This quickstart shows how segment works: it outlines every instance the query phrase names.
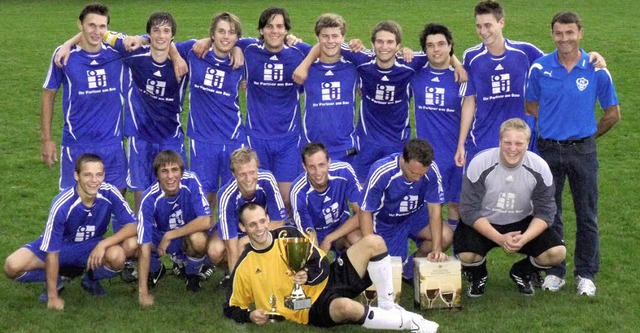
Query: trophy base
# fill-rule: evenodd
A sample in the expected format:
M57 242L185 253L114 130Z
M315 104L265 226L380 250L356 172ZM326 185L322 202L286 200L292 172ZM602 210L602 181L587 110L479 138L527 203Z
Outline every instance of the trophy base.
M294 310L298 310L309 309L311 306L311 298L307 297L301 298L288 297L286 298L285 299L285 306L289 309Z
M280 322L285 320L285 317L279 313L277 312L273 312L273 311L267 313L269 323L270 322Z

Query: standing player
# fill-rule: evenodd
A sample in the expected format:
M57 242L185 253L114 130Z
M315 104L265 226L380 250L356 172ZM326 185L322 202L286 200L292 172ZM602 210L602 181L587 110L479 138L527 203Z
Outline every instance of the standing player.
M153 170L158 180L144 192L138 217L138 243L140 247L139 263L138 267L139 299L140 304L144 306L152 306L155 300L148 292L162 275L165 269L159 258L167 254L175 256L182 253L186 254L186 276L187 290L197 292L201 290L199 273L205 259L207 238L206 231L212 227L211 211L201 186L196 175L192 172L184 171L184 163L181 156L175 151L167 150L159 153L154 160Z
M124 191L126 187L126 160L122 140L121 114L123 105L122 84L121 79L125 73L118 53L110 47L103 45L102 40L110 20L108 7L99 4L91 4L84 7L80 14L77 25L80 30L78 42L72 49L69 55L67 64L61 68L57 67L52 59L44 86L41 108L41 156L44 163L51 167L58 158L55 144L51 136L51 128L54 99L61 85L63 89L62 107L64 123L60 155L60 177L59 186L61 190L75 185L74 176L74 168L76 160L82 154L91 152L101 157L105 164L107 182ZM57 48L53 55L56 56L61 48Z
M355 111L355 97L357 73L354 64L342 59L341 48L346 31L346 24L343 18L336 14L322 14L316 22L315 29L320 54L319 59L310 66L308 76L303 86L305 95L303 123L303 128L306 142L322 142L327 148L331 159L351 163L356 153L356 139L354 123Z
M414 98L414 107L416 123L416 133L418 138L424 139L433 144L435 157L441 174L444 192L448 210L448 223L453 229L457 225L459 217L458 206L462 176L462 168L457 166L454 159L460 125L461 99L458 95L460 84L456 83L454 72L450 65L450 59L453 54L453 40L451 32L445 25L430 23L425 26L420 35L420 42L422 49L428 57L428 63L417 72L411 82L411 87Z
M557 50L535 62L531 69L527 88L526 103L527 112L537 117L540 132L539 147L540 155L549 163L556 185L555 200L558 207L552 228L564 237L562 217L562 198L565 181L568 178L572 193L576 217L575 264L574 274L577 281L577 293L592 296L596 294L595 275L599 271L600 255L597 215L598 201L598 165L596 145L595 141L613 127L621 118L619 103L610 73L605 69L594 68L588 61L588 56L579 44L584 34L580 17L576 12L560 12L554 16L551 23L553 39L557 46ZM542 288L557 291L565 284L566 262L549 269ZM597 100L603 110L603 116L596 122L594 106Z
M292 276L287 274L288 270L276 245L278 233L286 230L288 236L300 237L300 231L289 227L269 232L269 218L263 208L255 203L249 203L242 206L239 212L240 226L247 234L251 244L246 248L234 272L232 288L224 308L224 315L240 323L250 322L259 325L267 323L269 319L267 311L272 307L270 300L276 298L276 311L282 314L287 320L319 327L333 327L346 324L355 324L370 329L407 330L414 332L437 332L438 324L424 318L418 314L406 311L392 302L394 297L390 264L390 257L383 240L376 235L368 235L355 244L340 258L329 265L324 252L314 247L305 269ZM290 293L295 283L299 284L312 301L311 309L293 310L285 307L282 300ZM373 282L379 295L378 301L379 307L365 306L351 299L364 291Z
M374 163L365 184L365 191L361 202L360 227L364 236L375 233L383 237L392 256L400 256L405 262L409 252L408 239L412 239L418 247L416 256L442 262L448 258L444 252L452 242L452 232L447 223L443 225L441 204L445 201L438 166L433 160L433 149L427 141L419 139L410 139L401 153L392 154ZM404 276L411 279L413 271L413 261L408 260Z
M190 170L198 175L212 210L216 204L216 197L219 186L226 183L233 177L229 167L229 162L232 152L246 144L246 135L239 104L239 86L245 68L232 69L230 54L241 34L240 20L233 14L224 12L214 14L210 28L211 49L201 58L192 51L187 54L190 77L189 116L187 134L190 139Z
M46 281L46 294L42 298L50 309L63 310L65 302L59 296L64 280L60 274L66 268L85 266L88 270L81 282L82 287L95 297L105 296L105 291L98 280L111 277L124 266L125 256L124 250L119 244L128 238L135 236L135 215L118 190L114 186L104 182L105 176L104 164L98 155L91 154L82 154L76 161L74 176L77 184L62 191L53 201L43 235L37 240L24 246L10 255L4 263L4 271L7 276L20 282L29 282ZM114 225L119 231L104 239L112 213L116 218L118 226Z
M265 207L270 217L272 229L283 225L287 215L283 201L273 174L266 170L259 169L260 164L256 152L249 148L240 148L232 153L230 167L234 178L221 188L218 200L218 222L211 233L207 249L209 258L214 265L218 265L226 259L229 273L233 270L241 252L247 243L243 233L239 230L238 221L238 208L248 202L255 202Z
M285 46L285 38L292 27L288 13L284 8L271 7L263 11L258 21L259 40L248 38L240 39L237 44L243 50L245 58L247 89L247 129L250 146L255 150L263 166L272 172L276 179L286 207L290 210L289 194L291 183L300 173L300 159L299 150L301 115L299 102L300 86L293 81L292 76L294 70L308 53L310 46L300 42L293 46Z
M348 163L338 161L332 162L327 149L323 144L313 142L306 145L302 152L303 167L305 171L293 183L291 194L292 210L295 223L299 230L305 230L309 228L316 230L320 248L326 253L333 248L340 251L345 249L356 243L362 236L360 231L358 218L360 209L358 205L362 189L353 169ZM351 215L349 208L355 213Z

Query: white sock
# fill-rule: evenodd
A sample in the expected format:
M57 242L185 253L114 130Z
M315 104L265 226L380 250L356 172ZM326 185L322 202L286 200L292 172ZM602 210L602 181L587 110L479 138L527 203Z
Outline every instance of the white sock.
M411 318L408 316L403 316L401 310L397 309L387 310L377 307L369 307L369 310L362 325L364 328L371 329L401 330L406 330L411 328Z
M392 273L391 260L389 255L388 255L381 259L376 261L371 261L368 263L367 270L372 281L376 289L377 294L378 306L383 309L390 309L394 307L394 295Z

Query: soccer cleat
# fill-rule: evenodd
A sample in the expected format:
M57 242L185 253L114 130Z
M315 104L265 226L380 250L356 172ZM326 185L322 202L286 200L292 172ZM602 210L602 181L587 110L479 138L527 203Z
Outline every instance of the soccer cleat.
M175 276L181 279L185 279L186 277L186 266L181 262L173 262L172 273L173 271L174 276Z
M188 291L196 293L202 290L202 287L200 283L201 277L198 275L186 275L186 287Z
M530 276L525 274L518 272L512 267L509 273L510 278L514 281L517 287L519 292L524 295L529 296L533 295L535 291L533 285L532 285Z
M478 297L482 296L485 292L485 287L489 276L485 276L479 279L470 279L469 282L469 287L467 293L468 297Z
M544 280L543 285L542 283L541 289L550 291L555 292L561 289L565 284L565 279L559 277L554 275L547 275Z
M120 277L123 282L126 283L133 283L137 281L138 279L138 274L137 269L134 263L132 262L125 262L125 264L123 268L120 273Z
M219 285L218 287L223 289L227 289L231 287L231 280L229 275L225 275L221 281L220 280Z
M410 332L423 333L433 333L437 332L439 326L436 322L425 319L424 318L420 319L414 319L412 318L411 328Z
M58 280L57 287L58 296L59 295L64 291L66 284L72 279L64 276L60 276ZM39 296L39 300L44 303L48 303L48 294L45 282L45 287L43 291Z
M198 274L201 278L202 280L206 280L212 276L216 267L209 265L203 265L200 270L200 273Z
M592 280L588 278L583 278L579 276L577 276L577 294L580 295L595 296L596 291L596 287Z
M532 285L535 287L541 288L544 283L545 278L544 280L542 277L542 271L533 271L530 276Z
M104 297L106 294L106 292L100 283L100 282L101 281L92 279L89 277L89 273L86 273L83 278L81 284L82 288L94 297Z
M148 290L152 290L160 279L166 274L166 268L162 262L160 267L157 271L149 273L148 282Z

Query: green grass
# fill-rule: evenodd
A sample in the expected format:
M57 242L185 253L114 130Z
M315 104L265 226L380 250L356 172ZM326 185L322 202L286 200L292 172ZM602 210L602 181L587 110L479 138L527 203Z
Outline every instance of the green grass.
M640 12L640 6L634 0L608 1L567 0L560 3L551 0L532 1L503 1L506 11L505 37L532 42L547 52L555 49L549 33L550 18L558 10L576 10L582 15L585 28L584 49L598 51L606 58L617 88L623 116L620 124L598 141L600 158L600 213L602 268L597 280L598 294L594 299L574 295L575 283L571 278L564 290L554 294L540 292L530 298L520 297L507 276L508 266L518 258L495 250L489 257L490 279L486 295L479 299L463 298L463 311L439 311L426 314L441 325L441 332L593 332L597 331L634 332L640 323L636 278L639 272L636 259L640 253L637 243L640 232L635 214L640 210L637 160L640 122L635 112L640 106L637 91L640 87L637 72L640 56L634 34L640 26L634 14ZM75 21L84 1L5 1L0 6L0 32L3 37L0 49L0 97L2 101L0 128L0 169L0 231L0 257L4 258L20 246L35 239L42 231L50 203L57 192L58 170L46 168L39 160L39 114L40 96L51 53L56 46L77 32ZM105 283L109 296L100 300L91 299L81 288L78 279L72 282L63 295L66 302L65 312L48 311L37 299L43 285L18 283L0 277L0 331L167 331L221 332L232 331L323 331L289 323L263 327L236 324L222 316L221 305L225 296L214 287L221 276L218 271L213 278L205 283L205 292L196 295L188 294L182 282L170 276L161 281L155 293L157 302L153 309L143 311L137 306L136 287L120 283L118 279ZM458 55L466 48L478 43L472 12L475 1L404 1L401 9L392 8L390 1L332 1L244 1L107 1L112 11L111 29L131 33L142 33L148 14L156 10L170 10L178 21L177 40L206 36L212 13L224 10L231 11L243 19L244 35L255 37L258 14L269 5L280 5L289 9L293 25L291 32L313 43L312 26L318 14L330 11L343 15L348 23L348 37L368 41L371 27L381 19L397 20L404 28L404 45L418 49L417 33L427 21L445 22L453 31ZM565 202L565 221L571 271L575 226L571 200L567 195ZM58 100L55 107L54 136L59 141L61 125L60 104ZM403 306L411 308L411 287L404 285ZM361 333L362 328L350 327L344 331Z

